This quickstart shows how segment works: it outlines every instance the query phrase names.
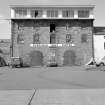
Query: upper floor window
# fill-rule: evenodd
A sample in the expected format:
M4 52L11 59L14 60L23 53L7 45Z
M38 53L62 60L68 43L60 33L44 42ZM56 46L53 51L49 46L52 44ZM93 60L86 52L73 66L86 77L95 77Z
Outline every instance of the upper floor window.
M74 17L74 11L72 10L63 10L63 17Z
M21 33L19 33L17 37L17 43L20 44L24 43L24 35Z
M56 35L53 31L50 35L50 44L55 44L56 42Z
M25 17L27 14L27 10L25 9L16 9L15 12L15 17Z
M78 17L83 18L88 18L89 16L89 10L79 10L78 13Z
M66 43L72 42L71 41L71 34L66 34Z
M56 10L47 10L47 17L58 17L58 11Z
M40 43L39 38L39 33L35 33L33 36L33 44L39 44Z
M42 10L31 10L31 16L36 18L37 17L42 17Z
M87 41L87 34L82 34L81 37L81 41L82 43L86 43Z

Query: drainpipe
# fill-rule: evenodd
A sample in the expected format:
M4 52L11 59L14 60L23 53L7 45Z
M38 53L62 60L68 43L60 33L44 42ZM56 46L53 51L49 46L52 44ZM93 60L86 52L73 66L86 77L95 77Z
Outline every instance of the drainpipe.
M92 23L92 52L93 64L95 64L95 60L94 51L94 29L93 22ZM91 20L93 21L95 20Z
M10 45L11 54L10 54L12 58L13 56L13 21L11 19L11 47Z

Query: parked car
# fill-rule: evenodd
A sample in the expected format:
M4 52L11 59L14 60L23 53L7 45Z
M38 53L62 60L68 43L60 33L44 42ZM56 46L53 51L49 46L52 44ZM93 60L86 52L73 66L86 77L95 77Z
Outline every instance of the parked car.
M11 62L10 66L15 67L22 67L22 59L18 57L11 57Z
M97 67L98 66L105 66L105 57L104 57L100 60L95 61Z

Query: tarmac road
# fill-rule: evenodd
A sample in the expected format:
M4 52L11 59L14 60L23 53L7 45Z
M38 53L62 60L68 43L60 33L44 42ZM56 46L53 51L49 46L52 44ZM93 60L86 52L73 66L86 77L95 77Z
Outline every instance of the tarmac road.
M33 68L19 68L11 69L7 67L3 68L0 68L0 90L5 90L10 89L14 90L29 89L34 89L32 88L39 89L82 89L99 88L105 88L105 72L103 71L98 70L93 68L94 69L87 70L83 67L54 67L50 68L52 67L45 68L47 67L39 68L41 67Z

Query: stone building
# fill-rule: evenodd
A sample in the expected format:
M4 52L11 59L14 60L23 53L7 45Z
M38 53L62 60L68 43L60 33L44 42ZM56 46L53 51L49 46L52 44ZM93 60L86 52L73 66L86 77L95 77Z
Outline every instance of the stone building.
M11 46L12 44L11 53L11 57L18 57L22 59L23 63L23 65L26 64L32 66L41 66L45 65L56 64L59 66L66 66L83 65L88 64L88 63L94 55L93 48L93 29L94 13L93 15L94 6L92 5L11 5L11 27L12 25L11 32L12 32L11 39L12 39Z

